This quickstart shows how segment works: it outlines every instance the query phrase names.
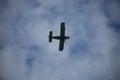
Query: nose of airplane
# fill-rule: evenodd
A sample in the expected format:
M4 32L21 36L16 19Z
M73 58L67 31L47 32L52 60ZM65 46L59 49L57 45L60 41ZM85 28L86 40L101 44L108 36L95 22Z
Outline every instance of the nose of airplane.
M71 38L69 37L68 35L67 39Z

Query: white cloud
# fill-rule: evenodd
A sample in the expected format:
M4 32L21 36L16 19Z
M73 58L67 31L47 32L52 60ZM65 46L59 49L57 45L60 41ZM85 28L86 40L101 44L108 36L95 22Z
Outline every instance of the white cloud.
M0 57L0 65L2 65L0 68L1 73L0 74L5 80L11 79L14 80L50 80L102 80L109 80L114 79L114 74L111 69L112 69L111 57L113 52L112 52L116 45L114 41L116 40L114 32L110 29L108 24L107 24L109 21L103 13L101 8L102 4L103 3L96 1L94 4L94 0L90 2L87 1L85 2L81 0L81 2L77 1L64 1L66 0L58 1L51 1L45 0L41 1L37 0L33 1L34 2L28 0L28 2L23 0L20 1L12 0L8 3L9 8L7 8L7 10L2 11L2 15L0 17L5 20L1 20L0 24L2 25L0 32L0 37L2 41L0 42L4 42L4 46L0 52L1 52ZM48 43L48 34L50 30L53 30L53 34L55 35L59 35L59 30L60 22L62 22L63 21L67 22L66 23L66 35L70 35L70 39L65 43L65 48L63 52L59 52L58 50L59 42L54 40L53 39L53 43ZM30 64L28 66L27 63L28 58L30 60ZM85 51L82 49L86 48Z

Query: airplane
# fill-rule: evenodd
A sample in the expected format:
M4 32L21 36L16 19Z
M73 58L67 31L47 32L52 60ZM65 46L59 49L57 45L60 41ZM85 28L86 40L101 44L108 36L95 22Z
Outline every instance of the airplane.
M53 32L51 30L49 33L49 37L48 35L50 44L51 43L53 38L54 39L60 40L59 43L59 51L63 51L64 47L64 44L65 40L71 38L69 36L65 36L65 23L63 21L61 24L60 36L53 36Z

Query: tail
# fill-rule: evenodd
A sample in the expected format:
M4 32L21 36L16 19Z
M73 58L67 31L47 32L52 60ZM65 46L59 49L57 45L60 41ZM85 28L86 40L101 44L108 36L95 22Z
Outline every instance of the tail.
M50 31L49 34L49 42L52 42L52 33L54 32Z

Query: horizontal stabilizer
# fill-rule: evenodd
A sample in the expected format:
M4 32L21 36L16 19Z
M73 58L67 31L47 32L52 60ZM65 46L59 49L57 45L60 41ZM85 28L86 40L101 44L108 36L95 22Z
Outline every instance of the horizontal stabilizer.
M49 34L49 42L52 42L52 33L54 32L50 31Z

